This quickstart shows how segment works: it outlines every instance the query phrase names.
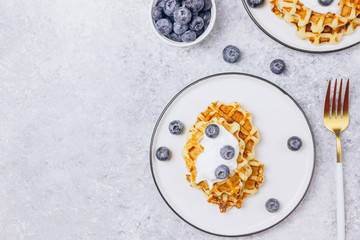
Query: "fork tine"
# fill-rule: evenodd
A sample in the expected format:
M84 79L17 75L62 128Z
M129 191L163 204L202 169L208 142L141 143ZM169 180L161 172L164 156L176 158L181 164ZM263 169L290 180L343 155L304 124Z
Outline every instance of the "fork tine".
M332 105L332 113L331 118L335 118L334 119L336 118L335 111L336 107L335 109L336 102L336 98L337 82L337 78L335 81L335 85L333 94Z
M348 117L348 111L349 95L349 78L347 81L345 93L344 98L343 111L343 115L344 117Z
M331 84L331 80L329 80L327 92L325 101L324 112L324 118L329 118L330 106L330 96Z
M343 79L341 79L340 85L338 98L337 109L337 117L340 118L341 118L341 107L342 97L341 99L342 93L342 87Z

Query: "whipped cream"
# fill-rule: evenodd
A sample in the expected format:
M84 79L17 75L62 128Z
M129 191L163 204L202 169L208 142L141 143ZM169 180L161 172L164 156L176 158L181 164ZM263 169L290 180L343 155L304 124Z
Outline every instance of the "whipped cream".
M335 14L339 13L340 9L340 8L339 4L340 0L335 0L328 6L323 6L317 1L319 0L298 0L307 7L316 12L325 14L329 12L331 13L335 13Z
M219 182L225 180L216 178L215 173L216 168L221 165L226 165L230 170L230 175L237 167L237 160L239 153L239 143L235 136L234 136L227 130L223 126L215 124L219 126L219 135L215 138L208 138L205 133L203 138L200 143L204 150L197 158L196 165L197 174L196 179L196 183L206 180L209 186L210 191L213 187L213 183ZM220 149L226 145L231 145L235 150L235 154L233 158L229 160L223 159L220 154Z

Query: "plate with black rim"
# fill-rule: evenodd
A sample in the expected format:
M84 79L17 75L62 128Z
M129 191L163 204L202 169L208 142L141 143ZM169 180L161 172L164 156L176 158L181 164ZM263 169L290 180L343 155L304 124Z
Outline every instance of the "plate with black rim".
M280 88L267 80L252 75L241 73L224 73L209 76L194 82L186 87L173 97L161 114L155 126L150 145L150 165L155 184L166 204L182 219L191 225L205 232L222 236L244 236L265 230L277 224L286 218L299 204L305 195L312 179L315 159L315 148L313 134L307 118L303 111L293 98ZM251 113L253 117L253 124L260 132L260 141L255 147L256 159L265 164L264 171L265 180L257 193L245 199L240 209L233 207L225 213L220 213L218 206L207 202L206 198L201 190L190 187L186 179L188 173L182 153L187 137L187 131L195 122L198 114L206 109L209 104L216 101L220 101L226 104L232 102L239 102L243 108ZM172 135L168 130L169 123L174 120L180 120L185 126L184 132L179 135ZM171 152L171 158L166 161L158 161L155 155L156 150L162 146L166 146ZM287 140L292 136L298 136L302 141L302 147L297 151L291 151L287 145ZM279 210L274 213L267 212L265 204L269 198L276 198L280 204Z
M295 26L291 24L287 24L284 19L279 18L275 14L271 12L271 5L269 0L265 0L264 4L257 8L252 8L248 5L247 0L242 0L244 6L247 12L256 25L265 33L270 37L276 41L286 46L295 50L306 52L315 53L325 53L339 51L353 46L360 43L360 30L356 29L354 33L350 35L345 35L338 43L334 44L324 44L317 46L312 44L306 39L301 39L296 36L296 30ZM332 4L336 4L335 0Z

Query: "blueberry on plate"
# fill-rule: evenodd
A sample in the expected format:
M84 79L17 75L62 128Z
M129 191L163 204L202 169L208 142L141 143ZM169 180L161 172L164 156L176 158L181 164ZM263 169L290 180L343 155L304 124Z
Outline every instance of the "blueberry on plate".
M230 172L229 166L228 168L226 165L221 165L216 168L215 173L216 178L221 179L225 179L229 176Z
M187 42L191 42L195 40L196 38L196 32L191 30L189 30L187 31L181 35L181 37L182 41Z
M286 66L284 61L280 59L276 59L271 62L270 67L271 71L275 74L280 74L284 72Z
M266 201L265 206L265 207L268 211L272 213L278 211L278 210L280 206L280 204L278 200L273 198L270 198L270 199Z
M198 12L202 10L204 6L204 0L184 0L185 6L193 12Z
M210 138L216 138L219 134L220 129L218 125L214 124L209 124L205 129L205 135Z
M156 158L161 161L165 161L169 159L170 157L170 152L168 148L163 146L159 148L156 151Z
M295 151L299 150L302 146L302 142L300 138L296 136L293 136L289 138L287 142L288 148L293 151Z
M211 17L211 13L210 11L206 11L204 12L200 12L198 16L203 18L205 26L206 24L207 26L210 22Z
M163 8L159 6L155 6L152 10L152 18L156 21L162 18L163 18Z
M180 7L180 1L176 0L167 0L165 3L164 9L164 13L169 16L173 16L173 14L178 7Z
M264 3L264 0L247 0L248 5L253 8L256 8L260 6Z
M222 53L224 61L228 62L229 63L234 63L238 61L240 57L240 50L236 47L232 45L228 45L230 46L225 47Z
M178 120L173 120L175 121L170 122L169 126L169 130L171 134L178 135L180 135L183 131L184 127L183 123Z
M323 6L328 6L333 3L333 0L318 0L319 4Z
M204 22L203 18L202 18L198 16L194 17L191 21L189 25L190 30L196 31L200 31L204 26Z
M160 19L156 22L155 27L158 32L163 35L167 35L171 33L172 29L172 24L170 20L166 18L161 18L163 19Z
M181 24L177 22L176 21L173 25L173 30L176 34L180 34L180 35L187 31L189 27L188 26L187 24Z
M174 33L176 32L171 32L169 36L170 39L177 42L182 42L181 35Z
M228 145L226 145L220 149L220 154L223 159L228 160L232 159L233 158L235 154L235 150L232 146Z
M191 11L188 8L184 7L179 7L181 8L177 8L174 13L174 20L180 24L187 24L191 21L192 15Z
M202 11L207 11L211 9L212 5L212 4L211 0L204 0L204 8L203 6Z

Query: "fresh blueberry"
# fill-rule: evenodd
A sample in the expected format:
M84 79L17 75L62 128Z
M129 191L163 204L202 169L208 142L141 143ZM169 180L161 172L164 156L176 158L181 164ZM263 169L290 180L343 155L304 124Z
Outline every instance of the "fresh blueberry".
M156 6L159 6L164 9L166 0L162 0L158 2Z
M203 28L198 31L196 31L197 38L198 37L200 36L204 33L205 29L205 28Z
M181 7L177 9L176 9L174 13L174 17L175 21L181 24L187 24L191 21L192 15L191 11L187 8L185 7Z
M163 146L163 147L158 148L156 151L156 158L161 161L165 161L169 159L170 157L170 152L168 148Z
M175 134L173 135L178 135L182 133L184 128L184 127L183 123L178 120L175 120L171 122L170 121L169 128L170 133Z
M161 18L163 19L158 20L155 25L156 30L161 34L164 35L168 35L172 30L172 24L170 20L166 18Z
M236 47L232 45L228 45L227 48L226 46L222 52L223 57L224 61L228 62L229 63L234 63L238 61L240 57L240 50Z
M204 0L204 6L202 10L202 11L206 11L210 10L211 6L212 8L212 4L211 0Z
M280 204L278 200L273 198L270 198L270 199L266 201L265 206L265 207L268 211L272 213L278 211L278 210L280 206Z
M232 146L228 145L226 145L220 149L220 153L221 157L225 159L225 160L229 160L233 158L235 154L235 150Z
M196 38L196 32L195 32L191 30L187 31L181 35L181 37L182 41L187 42L191 42L195 40Z
M229 176L230 172L229 166L228 168L226 165L221 165L216 168L215 173L216 178L221 179L225 179Z
M152 10L152 18L156 21L162 18L163 18L163 9L159 6L155 6Z
M174 33L176 32L171 32L169 36L170 39L177 42L182 42L181 35Z
M199 13L199 16L203 18L205 26L206 24L207 26L210 22L211 17L211 13L210 11L207 11Z
M284 72L285 68L285 66L286 66L284 61L280 59L276 59L271 62L270 67L271 71L275 74L280 74Z
M165 3L164 9L164 13L169 16L173 16L173 14L178 7L180 7L180 1L178 0L167 0Z
M185 6L193 12L198 12L202 10L204 6L204 0L184 0Z
M333 0L318 0L319 4L324 6L328 6L333 3Z
M186 24L181 24L177 22L176 21L173 25L173 30L176 34L180 34L180 35L187 31L188 29L188 25Z
M299 150L302 146L302 142L300 138L295 136L291 137L290 137L287 142L288 148L293 151L295 151Z
M189 25L189 28L194 31L200 31L204 26L204 22L203 18L202 18L198 16L196 17L194 17L191 21Z
M260 6L264 3L264 0L247 0L248 5L253 8L256 8Z
M219 126L215 124L209 124L205 129L205 133L207 137L212 138L216 138L219 134L219 130L220 132Z

